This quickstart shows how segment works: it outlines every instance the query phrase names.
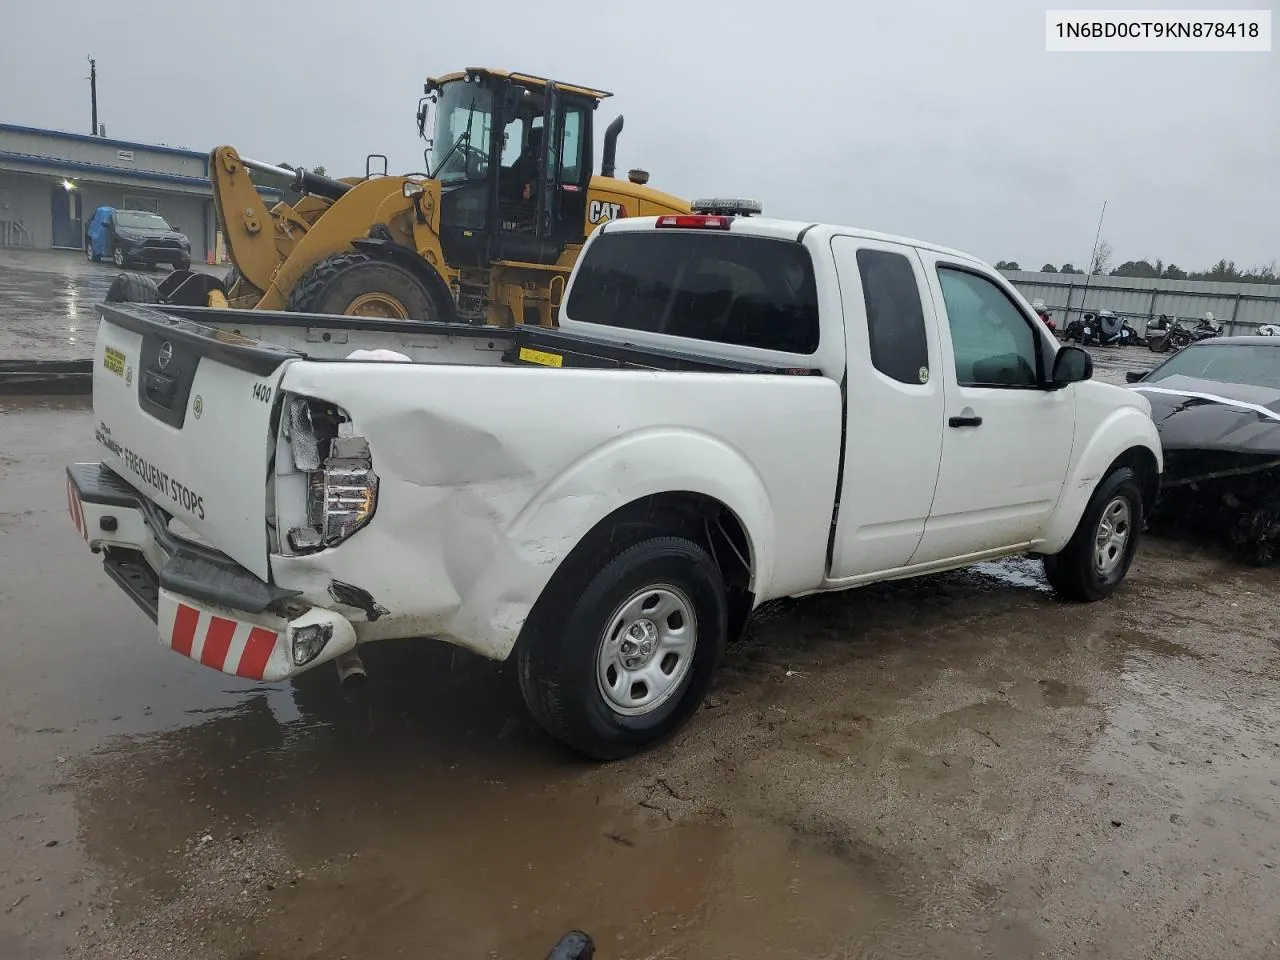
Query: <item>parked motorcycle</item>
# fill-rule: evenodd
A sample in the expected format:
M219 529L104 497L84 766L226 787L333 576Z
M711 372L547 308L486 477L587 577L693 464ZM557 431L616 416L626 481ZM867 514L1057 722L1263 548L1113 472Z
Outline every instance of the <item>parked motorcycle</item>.
M1032 306L1040 318L1050 330L1056 333L1057 325L1044 300L1038 298L1032 301Z
M1126 319L1109 310L1101 310L1097 314L1085 313L1080 322L1079 339L1082 346L1128 346L1137 342L1137 332Z
M1148 338L1148 346L1151 351L1159 353L1175 352L1192 343L1219 336L1222 328L1211 312L1207 312L1204 317L1198 320L1195 326L1189 329L1178 320L1172 320L1162 336Z

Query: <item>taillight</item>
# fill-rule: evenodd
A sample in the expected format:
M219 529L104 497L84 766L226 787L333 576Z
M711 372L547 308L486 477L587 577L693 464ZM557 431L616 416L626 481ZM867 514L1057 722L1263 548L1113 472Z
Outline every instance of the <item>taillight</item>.
M343 427L350 429L350 420L339 410L305 398L294 397L288 406L288 435L296 467L306 478L306 525L290 529L288 537L292 549L303 551L335 546L348 538L368 523L376 509L379 481L372 469L370 449L366 438L343 434Z
M695 229L715 229L726 230L730 229L733 218L729 216L697 214L661 215L657 220L656 227Z

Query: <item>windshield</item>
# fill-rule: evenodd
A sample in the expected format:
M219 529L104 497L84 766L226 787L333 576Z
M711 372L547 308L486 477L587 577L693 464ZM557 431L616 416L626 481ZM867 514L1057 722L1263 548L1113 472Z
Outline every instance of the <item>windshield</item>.
M170 226L163 218L156 214L147 211L117 210L115 216L116 221L118 225L124 228L170 230Z
M1275 346L1256 344L1211 344L1189 345L1149 374L1144 382L1150 383L1176 376L1183 376L1223 383L1260 386L1280 389L1280 343Z
M487 175L487 159L492 118L492 93L478 84L458 80L443 85L438 95L435 112L432 151L434 165L443 162L443 168L434 173L445 184L482 179ZM461 139L469 133L467 140Z

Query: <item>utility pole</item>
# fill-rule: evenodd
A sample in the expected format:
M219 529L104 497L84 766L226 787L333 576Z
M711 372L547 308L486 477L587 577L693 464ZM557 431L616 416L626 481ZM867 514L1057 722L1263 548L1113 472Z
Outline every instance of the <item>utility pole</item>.
M98 113L96 82L96 60L92 57L88 58L91 68L90 79L91 95L92 125L91 132L93 136L99 136Z
M1086 309L1086 300L1090 282L1093 271L1104 217L1107 204L1107 201L1104 200L1099 220L1093 248L1087 267L1086 274L1086 279L1080 307L1083 316Z

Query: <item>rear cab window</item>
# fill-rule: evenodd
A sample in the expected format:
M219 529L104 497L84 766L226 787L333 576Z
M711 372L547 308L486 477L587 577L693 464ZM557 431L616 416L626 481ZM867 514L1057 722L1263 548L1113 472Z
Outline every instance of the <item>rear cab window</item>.
M705 231L646 230L597 235L584 253L567 298L566 314L572 322L809 357L817 351L820 338L817 287L810 253L800 242L743 234Z

